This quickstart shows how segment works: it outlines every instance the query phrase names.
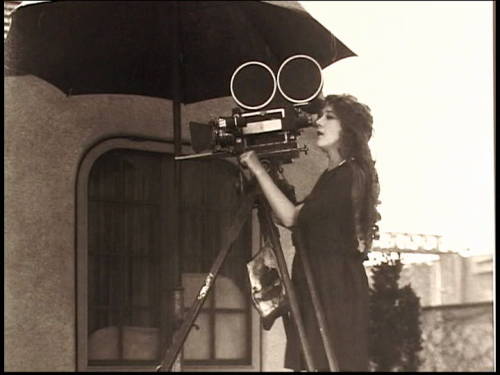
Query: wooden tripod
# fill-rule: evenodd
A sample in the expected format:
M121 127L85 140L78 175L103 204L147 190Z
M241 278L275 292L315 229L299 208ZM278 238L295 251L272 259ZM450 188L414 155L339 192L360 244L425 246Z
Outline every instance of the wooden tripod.
M172 343L166 352L163 360L157 368L157 372L166 372L170 370L188 335L219 272L234 242L237 238L246 220L251 214L252 209L256 204L262 234L270 240L277 259L278 267L289 302L291 316L295 325L308 371L313 372L317 370L313 362L312 354L298 306L297 297L290 278L279 238L279 231L272 219L270 206L263 195L257 193L254 188L245 198L238 212L220 251L213 264L203 284L200 289L196 299L191 306L180 328L175 332ZM313 276L309 258L304 246L299 246L300 255L304 268L321 334L331 371L338 372L338 363L333 350L326 326L326 322Z

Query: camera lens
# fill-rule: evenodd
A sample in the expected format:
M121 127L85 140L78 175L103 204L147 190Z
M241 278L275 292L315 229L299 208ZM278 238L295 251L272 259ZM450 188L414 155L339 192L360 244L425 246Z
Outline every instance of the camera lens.
M323 78L320 65L313 59L306 55L296 55L286 60L280 67L277 77L278 88L284 97L291 102L296 103L303 103L313 100L321 91L323 84Z
M266 106L273 98L277 88L275 76L271 69L264 63L256 62L248 62L242 65L235 71L231 80L231 92L234 100L243 108L253 110L260 109Z

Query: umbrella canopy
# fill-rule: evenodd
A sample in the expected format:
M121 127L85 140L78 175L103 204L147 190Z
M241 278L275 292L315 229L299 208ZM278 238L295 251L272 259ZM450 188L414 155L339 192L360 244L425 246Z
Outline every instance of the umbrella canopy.
M283 61L297 53L312 56L323 68L341 59L356 55L303 9L297 2L227 1L53 1L21 7L12 13L12 23L5 45L5 64L4 75L9 76L31 74L43 79L59 88L68 95L89 94L133 94L171 99L186 104L230 95L229 82L234 71L242 64L249 61L263 61L276 72ZM175 85L179 91L174 95Z

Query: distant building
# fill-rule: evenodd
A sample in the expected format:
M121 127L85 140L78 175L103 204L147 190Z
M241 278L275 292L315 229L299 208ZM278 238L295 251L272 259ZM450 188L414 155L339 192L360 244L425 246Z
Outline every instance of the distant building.
M451 372L474 371L493 371L494 367L493 280L493 255L485 255L464 257L457 253L441 253L435 260L405 264L401 273L400 286L410 284L420 300L422 311L421 326L423 334L423 349L421 353L422 363L419 371L447 371ZM367 274L370 275L372 266L366 266Z
M409 265L403 268L401 279L402 284L410 283L420 298L422 306L429 306L472 303L493 301L493 255L487 255L464 257L459 254L443 254L438 261L427 263Z
M23 1L4 1L4 40L6 39L7 35L7 33L10 27L11 19L10 15L13 9L20 5Z
M439 255L437 259L404 264L400 281L401 285L410 284L420 298L422 307L456 304L462 304L493 301L493 258L492 254L466 257L459 254L450 252ZM366 266L367 274L371 274L372 265Z

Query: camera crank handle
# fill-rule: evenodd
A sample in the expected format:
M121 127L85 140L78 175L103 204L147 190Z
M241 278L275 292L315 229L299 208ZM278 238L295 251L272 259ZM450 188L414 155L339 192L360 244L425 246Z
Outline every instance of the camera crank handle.
M299 149L299 152L304 152L304 153L306 156L309 150L309 147L306 145L305 145Z

